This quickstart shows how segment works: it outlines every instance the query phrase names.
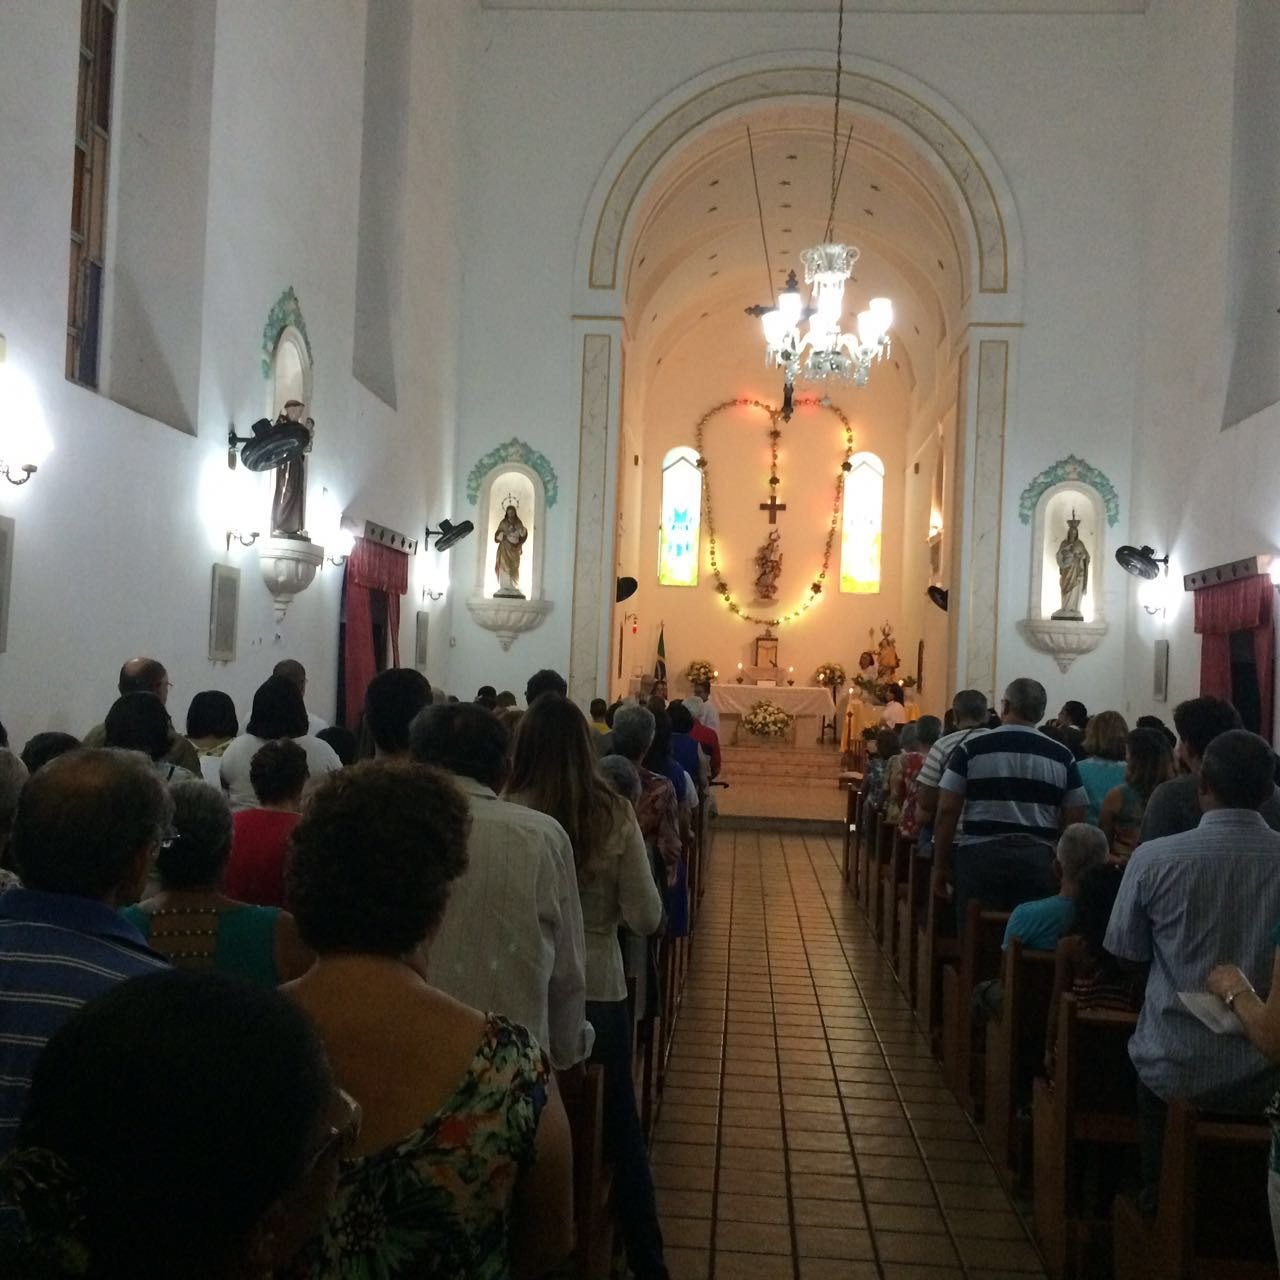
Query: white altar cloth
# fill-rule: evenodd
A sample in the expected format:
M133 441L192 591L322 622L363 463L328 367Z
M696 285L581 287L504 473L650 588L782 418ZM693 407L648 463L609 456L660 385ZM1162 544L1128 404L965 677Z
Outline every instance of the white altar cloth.
M772 687L732 683L713 685L710 702L723 715L744 716L758 702L768 700L795 717L834 717L835 709L829 689L819 686L808 687L783 685Z

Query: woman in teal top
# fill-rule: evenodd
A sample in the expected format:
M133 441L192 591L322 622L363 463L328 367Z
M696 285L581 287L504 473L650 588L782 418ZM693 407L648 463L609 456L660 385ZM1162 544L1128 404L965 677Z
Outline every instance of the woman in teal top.
M1076 763L1087 797L1086 821L1095 826L1099 825L1100 810L1107 793L1124 781L1127 744L1129 730L1123 716L1114 711L1104 711L1092 717L1088 723L1083 743L1087 756Z
M300 941L292 916L274 907L251 906L227 897L221 890L221 880L230 852L232 836L231 810L225 795L201 781L182 782L170 787L174 803L173 835L162 847L156 861L157 892L122 912L154 948L179 968L212 969L264 985L280 985L304 974L314 958Z

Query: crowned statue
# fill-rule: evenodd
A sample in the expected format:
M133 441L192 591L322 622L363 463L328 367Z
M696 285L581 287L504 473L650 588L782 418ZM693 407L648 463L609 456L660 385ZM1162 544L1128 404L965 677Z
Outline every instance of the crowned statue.
M1080 521L1073 510L1069 520L1067 534L1058 549L1056 557L1060 578L1061 608L1052 615L1053 620L1083 621L1081 603L1088 586L1091 556L1079 535Z
M780 549L781 535L776 528L771 530L766 541L758 550L754 560L754 564L757 574L755 581L756 598L761 601L771 601L777 598L778 587L777 583L781 573L783 556Z
M520 587L520 570L524 544L528 537L528 530L519 517L516 504L509 501L503 518L494 533L494 541L497 545L495 570L498 580L498 587L494 598L519 599L526 598Z
M881 636L877 648L877 676L880 683L886 685L895 680L900 663L895 641L890 623L886 622L881 629Z

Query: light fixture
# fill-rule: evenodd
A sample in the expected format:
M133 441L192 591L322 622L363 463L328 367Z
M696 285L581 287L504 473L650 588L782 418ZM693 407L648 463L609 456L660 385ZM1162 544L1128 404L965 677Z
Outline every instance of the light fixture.
M429 600L435 602L443 598L445 593L443 590L436 590L425 586L422 590L422 597L424 601Z
M241 545L246 547L254 545L260 536L258 530L246 533L239 530L226 530L226 546L229 553L232 541L238 541Z
M760 316L766 343L767 367L780 367L784 374L784 418L789 419L797 377L813 380L841 379L860 387L866 385L871 365L890 353L893 306L887 297L874 297L858 315L851 332L844 329L844 292L860 253L856 247L834 241L836 205L844 166L839 151L844 2L840 0L837 44L830 203L823 243L801 252L805 282L811 289L807 307L794 270L789 273L787 283L772 308L754 307L747 311ZM757 203L761 213L761 231L764 238L763 212L757 182ZM809 328L802 336L801 325L807 320ZM752 167L755 174L754 152L752 148Z
M433 536L437 539L435 549L439 551L446 551L471 534L474 530L474 523L469 520L464 520L456 524L447 519L441 519L439 530L432 530L428 525L425 530L424 541L429 542Z
M927 588L926 594L929 600L943 612L947 612L949 608L949 591L937 585L932 585Z
M346 564L354 546L355 536L350 530L339 525L338 531L333 541L335 553L327 556L329 563L335 566L341 566Z
M1169 561L1168 555L1157 558L1152 547L1144 544L1140 549L1126 544L1117 549L1115 557L1119 565L1130 575L1147 580L1154 580L1160 575L1161 565L1167 573Z
M38 408L28 387L21 385L17 375L8 369L6 363L6 342L4 336L0 334L0 454L22 451L28 453L27 461L11 462L8 457L0 456L0 473L11 485L18 486L26 484L38 470L38 465L31 455L35 452L25 434L33 426L29 420L36 417Z

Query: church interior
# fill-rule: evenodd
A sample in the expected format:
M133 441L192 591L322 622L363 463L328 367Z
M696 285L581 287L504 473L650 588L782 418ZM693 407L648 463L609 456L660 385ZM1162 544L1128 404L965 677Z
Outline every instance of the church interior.
M437 705L483 703L549 669L602 736L635 703L715 730L684 772L699 795L679 859L684 931L667 901L660 941L627 936L632 1075L666 1258L644 1262L620 1206L634 1190L590 1144L590 1107L561 1079L574 1140L574 1274L701 1279L1275 1276L1280 1196L1267 1121L1161 1097L1167 1191L1155 1218L1110 1169L1138 1162L1142 1065L1115 1026L1070 1020L1073 1075L1043 1071L1055 959L1006 938L1007 911L941 890L909 778L891 821L890 756L926 760L967 690L1088 762L1073 735L1159 723L1176 741L1166 781L1209 758L1174 712L1208 697L1236 708L1226 731L1277 741L1274 593L1280 582L1280 507L1271 486L1280 422L1280 6L1274 0L109 0L4 0L0 22L0 714L13 753L42 733L84 737L127 692L124 664L152 655L175 733L195 695L218 690L245 719L283 660L302 670L311 720L368 736L367 693L384 672L418 671ZM1202 956L1202 969L1237 961L1261 1010L1271 978L1270 933L1258 975L1234 952ZM1112 785L1134 787L1136 748L1121 736ZM973 775L955 851L975 830ZM1003 1015L979 1009L990 982L1002 984ZM1261 1042L1229 1002L1237 1045ZM1183 1137L1175 1198L1168 1179L1174 1131ZM953 756L940 762L934 797L952 789ZM1041 692L1026 716L1012 690L1029 682Z

